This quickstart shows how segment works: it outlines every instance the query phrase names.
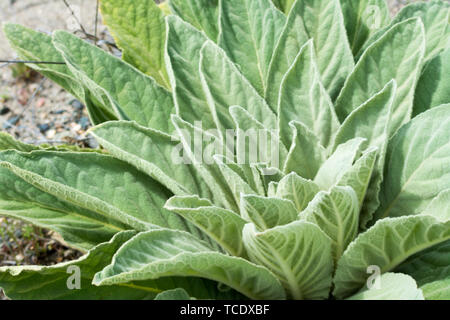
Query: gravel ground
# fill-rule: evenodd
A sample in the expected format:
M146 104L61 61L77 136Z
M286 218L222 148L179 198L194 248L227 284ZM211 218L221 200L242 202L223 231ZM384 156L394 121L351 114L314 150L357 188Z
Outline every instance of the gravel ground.
M95 141L84 134L90 125L84 106L59 87L50 81L22 66L0 65L0 130L8 132L18 139L28 143L73 144L85 147L97 147ZM32 264L49 265L77 258L81 254L63 246L51 232L33 227L11 219L0 218L0 266L23 265ZM84 33L80 30L80 26L62 0L0 0L0 21L18 23L43 32L49 33L57 29L65 29L84 37ZM95 34L95 0L66 0L87 34ZM17 58L10 48L2 32L0 32L0 59L7 60ZM416 0L388 0L392 15L405 5ZM99 20L97 33L100 39L112 40ZM0 300L4 298L0 289Z

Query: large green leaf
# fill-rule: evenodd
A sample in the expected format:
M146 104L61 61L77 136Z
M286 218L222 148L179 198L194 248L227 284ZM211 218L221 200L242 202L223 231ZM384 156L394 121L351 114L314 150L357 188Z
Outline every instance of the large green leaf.
M243 195L241 198L241 215L247 220L252 222L256 226L258 230L264 231L264 230L287 224L297 220L298 213L292 201L279 198L269 198L256 195Z
M237 214L231 211L213 205L209 200L201 199L196 196L187 196L183 197L173 197L166 203L165 208L170 211L174 212L178 214L195 225L200 229L207 234L229 253L235 256L246 256L242 241L242 229L247 222Z
M381 206L375 215L376 219L391 216L411 215L421 213L432 200L442 191L450 188L450 142L449 138L450 132L450 105L442 105L419 115L406 125L395 135L390 143L386 160L386 172L380 195Z
M336 98L345 80L352 70L354 66L353 56L348 41L342 12L339 0L301 0L296 4L300 7L298 9L302 16L307 34L309 38L314 40L314 47L316 52L318 68L322 78L322 82L333 100Z
M336 111L341 121L345 120L350 113L383 89L386 84L393 79L397 82L397 90L392 110L391 125L393 133L403 124L409 121L412 111L415 86L419 77L425 49L425 37L423 25L419 18L413 18L395 25L370 47L366 50L347 80L336 102Z
M272 1L278 9L282 11L286 14L288 14L290 11L295 1L296 0L272 0Z
M420 18L424 24L426 44L425 57L425 61L426 61L432 58L448 45L450 34L449 17L450 19L450 4L441 0L431 0L431 1L412 3L402 9L395 17L389 25L376 32L365 44L363 48L360 51L360 55L370 46L384 35L391 27L400 22L416 17Z
M424 300L423 291L417 288L417 284L413 278L407 275L398 273L385 273L379 277L379 288L366 289L348 298L348 300Z
M150 128L143 127L133 122L116 121L103 124L94 128L90 131L100 144L108 150L113 155L119 159L129 163L150 176L172 191L175 195L197 194L204 196L208 196L209 192L207 188L198 176L192 165L181 163L175 157L179 154L173 154L179 151L177 146L181 146L181 142L176 138ZM139 140L139 144L135 143Z
M26 221L43 228L46 228L59 233L67 244L80 250L87 250L100 243L109 240L116 232L130 228L116 220L108 218L102 215L86 209L70 204L42 191L30 184L26 182L5 168L0 168L0 214L6 216Z
M185 290L181 288L176 288L178 289L167 290L157 295L154 300L167 300L171 301L178 300L189 300L191 299L189 295Z
M356 55L364 44L375 32L389 24L390 20L390 15L389 8L385 0L340 0L343 12L344 19L348 37L349 39L353 54Z
M244 243L251 260L263 265L273 272L280 280L292 299L323 299L328 298L332 280L333 262L331 252L331 241L318 227L311 223L302 221L296 221L289 224L258 232L253 224L248 224L244 227L243 236Z
M174 110L172 97L168 91L159 85L151 78L119 59L69 33L62 31L56 31L53 37L54 45L62 54L72 72L77 78L82 83L94 94L97 99L114 109L120 119L137 121L141 125L148 126L169 133L174 130L170 120L170 115Z
M339 125L331 100L321 82L320 76L315 62L313 42L311 39L302 48L291 67L283 79L280 90L278 109L280 136L285 145L291 145L292 141L291 131L288 125L289 122L293 120L303 123L306 127L318 137L323 146L328 146L328 145Z
M236 290L253 299L281 299L285 298L284 290L274 275L264 268L251 263L243 259L229 256L213 251L209 246L187 233L171 230L154 230L137 235L121 247L115 255L111 264L95 276L93 283L97 285L110 285L139 280L155 279L168 276L186 276L206 278L220 282Z
M335 284L334 295L339 298L345 297L362 287L369 277L366 269L370 266L375 266L379 267L382 273L388 272L394 269L408 258L421 251L450 239L450 221L444 222L439 221L432 216L424 215L412 216L393 218L388 218L378 221L374 226L364 233L358 236L356 240L350 244L338 263L334 281Z
M247 110L254 118L263 124L269 129L276 129L276 119L275 115L264 100L241 73L237 67L228 57L224 51L211 41L208 40L204 45L201 51L200 66L202 83L213 116L217 122L217 127L222 130L227 129L234 128L232 119L229 113L229 107L234 106L240 106Z
M13 299L62 300L68 299L72 300L105 299L111 300L132 299L153 299L160 293L166 290L182 287L192 296L202 299L220 298L225 299L235 298L237 294L229 293L221 293L216 289L217 285L213 282L192 278L174 277L154 280L140 281L100 287L92 285L92 280L95 274L100 271L110 263L115 253L125 241L129 240L136 232L132 231L118 233L111 241L100 244L91 250L84 256L77 260L52 266L36 266L0 267L0 285L5 291L6 295ZM67 283L73 284L69 278L78 266L80 273L80 289L68 289Z
M414 116L415 116L427 110L438 106L450 102L450 47L430 61L425 67L418 82L415 94L414 103Z
M321 144L318 137L303 124L296 121L292 121L288 124L293 132L292 144L282 171L286 173L294 172L307 179L313 179L316 175L319 169L326 159L326 150Z
M27 28L20 25L12 24L4 24L4 30L5 34L11 45L16 51L22 59L36 61L59 62L64 64L28 64L29 67L36 70L53 81L58 84L78 99L86 104L91 121L95 124L101 123L105 121L117 119L111 108L96 101L92 101L90 96L83 87L76 79L68 67L59 51L54 47L51 36Z
M359 204L357 196L354 190L349 186L343 187L337 186L332 188L327 192L322 191L318 193L305 210L300 215L301 219L314 223L330 237L332 241L332 253L335 261L338 261L345 249L356 236L358 232L359 222Z
M271 0L220 0L220 27L219 44L226 52L232 61L238 65L243 74L262 96L264 94L266 86L266 79L271 59L276 45L282 29L286 21L286 17L281 12L276 9Z
M173 13L177 15L187 22L199 29L204 31L207 36L214 41L218 41L219 29L219 5L218 7L219 0L169 0L169 5Z
M337 132L334 142L334 150L341 144L346 142L351 139L359 137L366 139L365 146L374 146L380 148L385 144L386 137L384 132L388 131L392 106L395 98L397 88L395 80L392 80L379 92L352 112L345 120Z
M443 221L450 219L450 188L439 193L439 195L433 199L424 211L425 213L433 216Z
M450 241L447 241L417 254L412 257L396 269L396 271L406 273L412 276L417 282L423 291L426 299L435 300L443 299L446 300L450 299Z
M231 116L235 124L236 130L236 159L239 164L248 164L252 165L264 163L273 168L281 168L287 156L287 150L284 144L280 140L277 130L267 128L244 109L239 106L232 106L229 110ZM232 150L231 146L227 146ZM273 174L269 172L268 175Z
M320 190L319 188L313 181L305 179L299 176L295 173L290 173L280 180L278 184L276 192L276 196L282 198L290 200L293 202L298 212L302 211L306 208L308 204Z
M226 154L226 150L221 140L215 136L197 127L193 126L179 117L174 115L172 118L182 143L184 156L192 163L211 191L213 203L219 205L237 212L238 207L233 195L213 157L216 154L222 155Z
M279 91L283 77L291 66L304 44L307 42L308 38L303 22L300 1L298 1L289 13L286 23L281 33L273 54L270 64L266 82L267 84L265 95L266 100L274 112L276 112L278 107Z
M197 121L201 121L205 129L212 129L217 128L206 100L206 97L203 91L199 72L200 50L207 39L206 36L187 23L175 16L169 16L166 18L168 31L167 42L167 64L168 72L172 87L175 106L177 114L189 123L193 124Z
M75 153L44 151L35 151L31 153L25 153L14 151L5 151L0 153L0 165L34 186L58 198L88 210L94 211L109 218L117 220L138 230L145 230L159 226L185 229L185 225L181 219L162 208L170 193L162 188L159 184L127 164L108 156L95 153Z
M378 148L368 148L362 155L355 163L353 166L344 173L337 183L338 186L351 186L356 193L360 210L362 207L365 199L372 179L373 179L376 162L378 154Z
M314 179L314 181L321 189L326 190L335 185L342 177L353 165L355 161L359 158L363 143L364 143L366 139L357 137L339 145L332 155L323 163Z
M165 66L164 56L166 36L166 30L164 18L164 14L154 1L150 0L101 0L100 5L101 12L105 23L111 32L118 46L122 49L123 59L136 67L143 72L151 76L161 85L170 90L170 86Z

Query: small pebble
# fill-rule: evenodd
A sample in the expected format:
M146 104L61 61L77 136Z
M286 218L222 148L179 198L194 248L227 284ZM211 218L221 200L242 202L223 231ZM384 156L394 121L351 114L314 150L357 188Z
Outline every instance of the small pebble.
M50 113L55 115L59 115L64 113L65 112L67 111L62 109L60 110L51 111Z
M7 121L3 123L3 128L6 129L11 129L13 125L16 125L20 118L19 116L11 116Z
M84 107L84 105L79 101L75 99L68 103L75 109L78 110L82 110Z
M5 106L6 107L1 108L0 111L0 115L4 115L10 112L10 109L9 108Z
M85 131L87 130L90 124L89 118L84 116L80 118L79 123L80 124L82 129Z
M44 124L40 124L37 126L41 133L45 133L46 132L50 129L50 125L46 123Z

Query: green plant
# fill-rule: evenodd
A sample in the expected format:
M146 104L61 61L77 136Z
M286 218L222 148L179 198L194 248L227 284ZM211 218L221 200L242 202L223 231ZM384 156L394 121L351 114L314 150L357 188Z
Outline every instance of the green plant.
M30 65L52 79L85 103L95 127L90 132L110 154L24 145L3 134L0 142L0 212L58 232L68 244L87 253L77 261L50 267L22 267L0 268L0 285L11 298L60 298L173 299L178 298L337 299L450 299L450 191L449 4L439 1L408 5L391 21L384 0L363 1L323 0L273 1L284 13L268 0L171 0L168 5L173 14L166 15L153 1L101 0L102 14L123 53L123 61L68 33L57 30L52 37L15 25L7 24L4 31L21 58L63 61L65 65ZM80 290L67 290L67 267L77 265L82 275ZM381 288L367 288L370 269L381 271ZM257 133L266 155L256 159L252 131ZM229 139L231 128L236 135Z

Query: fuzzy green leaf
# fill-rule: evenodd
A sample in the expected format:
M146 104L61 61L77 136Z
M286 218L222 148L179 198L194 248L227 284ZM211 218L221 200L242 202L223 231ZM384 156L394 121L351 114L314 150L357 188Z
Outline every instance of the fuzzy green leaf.
M393 218L388 218L378 221L374 226L364 233L358 236L356 240L350 244L338 263L334 281L335 284L334 295L339 298L343 298L362 287L370 275L367 271L368 266L378 266L382 273L389 272L398 266L408 258L421 251L450 239L450 220L443 222L439 221L431 216L425 215L420 215L416 216L412 216Z
M189 276L205 278L218 281L232 288L253 299L285 299L285 293L277 279L266 269L239 258L228 256L214 251L205 244L187 233L170 230L155 230L139 234L130 240L117 251L111 264L95 276L93 283L97 285L110 285L146 279L155 279L167 276Z
M318 137L322 145L327 147L339 125L331 100L321 82L320 75L316 66L314 54L313 41L311 40L304 45L294 62L282 81L278 106L279 125L281 138L285 145L291 145L292 141L292 137L288 123L293 120L303 123L306 127Z
M379 281L380 289L374 288L366 289L348 298L347 300L424 300L423 291L417 288L417 284L413 278L405 274L393 273L386 273L381 275Z
M154 78L159 84L167 89L170 89L167 73L165 66L164 56L166 37L166 29L163 12L153 0L101 0L100 5L101 12L105 23L111 32L117 44L122 50L124 60L133 65L140 70Z
M364 44L375 32L389 24L390 20L390 15L389 8L385 0L355 0L351 1L345 0L340 0L343 12L344 19L348 37L349 39L353 54L356 55Z
M415 94L414 103L414 116L415 116L427 110L438 106L450 102L450 45L449 48L444 51L429 62L425 67L418 82Z
M266 87L266 79L270 62L282 29L286 21L286 17L279 11L274 6L271 0L222 0L220 3L220 29L219 44L226 52L232 61L238 65L243 74L260 94L263 95Z
M450 188L450 142L449 138L450 132L450 105L444 105L432 109L418 116L400 130L391 140L387 154L386 162L387 166L380 196L381 205L375 215L376 219L391 216L411 215L421 213L440 192Z
M292 299L323 299L328 297L332 279L333 262L331 252L331 241L318 227L311 223L302 221L297 221L286 225L273 228L259 233L253 224L247 224L244 229L243 234L244 243L251 260L268 268L279 278Z
M336 111L341 121L345 120L351 112L367 101L374 95L382 90L385 85L394 78L397 84L397 90L392 109L391 126L392 133L397 131L400 126L410 120L412 112L414 94L414 90L420 74L425 48L425 36L423 24L420 19L416 18L396 24L378 40L366 50L347 80L336 102Z
M169 0L169 6L173 13L177 15L187 22L199 29L204 31L209 38L214 41L218 41L219 29L219 5L218 7L219 0Z

